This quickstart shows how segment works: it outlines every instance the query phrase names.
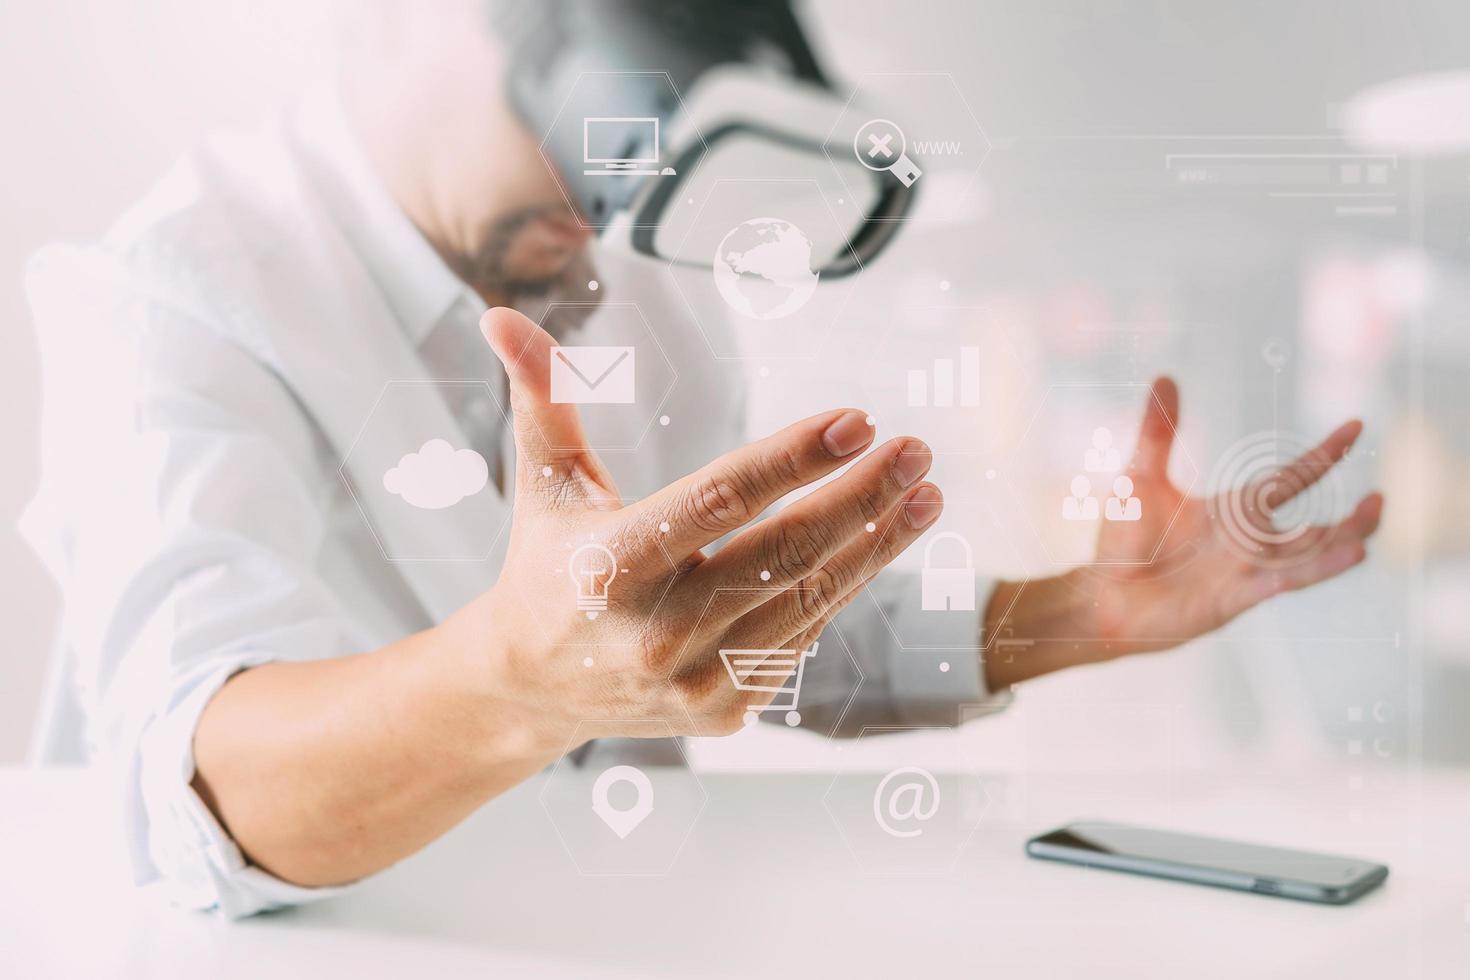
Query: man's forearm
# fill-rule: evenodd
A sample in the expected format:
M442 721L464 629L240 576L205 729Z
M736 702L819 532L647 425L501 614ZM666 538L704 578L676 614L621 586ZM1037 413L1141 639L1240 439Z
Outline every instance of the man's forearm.
M543 768L562 750L509 703L498 703L465 655L465 616L371 652L316 661L271 663L242 672L226 683L202 713L194 741L196 772L193 785L253 863L286 880L308 886L342 883L376 872L428 844L485 802Z

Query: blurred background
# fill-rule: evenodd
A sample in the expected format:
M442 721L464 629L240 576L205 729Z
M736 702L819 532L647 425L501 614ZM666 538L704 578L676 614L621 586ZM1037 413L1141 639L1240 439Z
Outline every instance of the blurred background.
M1470 175L1470 157L1452 112L1420 119L1423 153L1404 153L1401 133L1379 133L1359 109L1379 86L1470 70L1470 9L1462 2L1026 2L815 0L803 12L828 67L877 106L900 101L912 130L991 145L979 173L927 159L921 205L894 247L863 274L814 361L750 366L752 432L841 402L872 406L883 436L911 431L942 450L933 475L947 489L954 526L972 537L983 572L1009 576L1058 572L1058 542L1048 524L1095 426L1109 426L1127 454L1149 380L1168 371L1184 390L1175 478L1201 492L1240 456L1240 439L1276 430L1312 444L1347 416L1365 419L1366 434L1332 487L1311 505L1334 518L1374 486L1387 492L1387 518L1366 565L1312 592L1282 597L1184 651L1066 672L1026 685L1012 711L951 733L905 736L904 758L925 752L932 765L1002 769L1272 768L1323 755L1370 765L1470 763ZM36 483L37 390L34 338L20 283L25 257L46 241L93 238L207 128L249 124L284 104L329 63L341 12L326 0L196 4L175 0L58 0L0 5L0 116L7 139L0 248L0 426L8 463L0 472L0 613L10 630L10 653L0 660L0 764L23 760L45 680L58 597L13 527ZM901 367L918 368L969 341L987 351L983 424L906 407ZM822 742L804 734L759 730L692 747L704 767L820 765ZM915 101L911 83L938 74L959 102ZM956 103L976 125L955 132Z

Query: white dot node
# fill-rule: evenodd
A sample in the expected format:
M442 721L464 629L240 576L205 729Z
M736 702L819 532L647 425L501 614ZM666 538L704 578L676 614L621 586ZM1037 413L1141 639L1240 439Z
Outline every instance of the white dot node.
M876 419L872 415L868 415L865 420L867 425L872 426L876 425Z
M594 279L588 281L587 288L591 291L596 292L600 287L600 283Z
M876 524L873 522L866 522L865 528L867 532L872 533L876 531Z
M947 673L950 669L950 664L947 662L941 662L939 665L939 671Z
M946 280L941 280L939 284L939 289L942 291L949 291L951 287L950 281Z
M582 662L584 667L589 668L594 665L594 659L590 656L584 658Z
M670 416L664 415L659 418L659 424L665 427L669 425L671 421Z
M664 533L668 533L670 529L670 525L667 521L659 523L659 528L660 532Z
M760 574L760 579L763 581L769 581L771 578L771 574L769 570L762 570Z
M541 471L543 476L547 477L551 476L553 472L552 467L548 466L544 466Z
M997 474L996 470L992 468L986 470L985 475L986 479L991 480L995 479Z

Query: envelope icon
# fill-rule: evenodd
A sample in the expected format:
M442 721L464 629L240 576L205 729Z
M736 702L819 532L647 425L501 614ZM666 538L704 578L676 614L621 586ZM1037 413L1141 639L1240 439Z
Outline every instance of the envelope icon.
M630 404L635 402L635 348L628 346L557 346L550 351L551 403Z

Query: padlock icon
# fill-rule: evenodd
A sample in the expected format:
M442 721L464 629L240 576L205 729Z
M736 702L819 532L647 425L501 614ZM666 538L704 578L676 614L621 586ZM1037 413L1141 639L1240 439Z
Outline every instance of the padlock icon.
M921 609L927 611L973 611L976 607L976 574L971 546L965 537L955 532L943 532L933 536L926 545L921 576ZM933 556L936 545L947 539L956 540L964 551L964 564L956 567L934 567Z

